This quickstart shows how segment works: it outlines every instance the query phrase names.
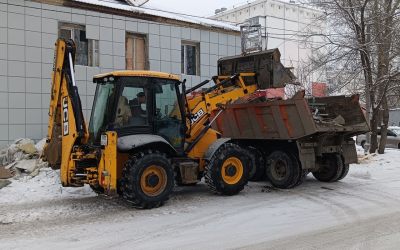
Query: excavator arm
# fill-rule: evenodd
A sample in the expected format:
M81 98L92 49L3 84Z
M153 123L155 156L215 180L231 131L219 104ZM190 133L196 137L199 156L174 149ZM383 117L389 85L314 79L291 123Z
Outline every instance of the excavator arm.
M74 71L74 63L76 47L72 40L68 40L58 39L55 46L55 52L52 76L52 81L49 112L48 133L46 144L44 150L44 157L53 168L61 168L62 181L68 179L64 176L63 170L69 163L72 150L75 145L85 144L88 139L88 131L85 123L78 89L75 82Z
M258 88L257 83L250 84L246 84L244 78L247 77L255 78L255 73L241 73L230 76L218 76L213 79L215 84L215 85L201 92L200 95L188 100L186 104L186 112L189 117L187 124L186 143L185 151L190 158L202 159L210 144L212 142L218 139L219 132L212 129L211 125L217 116L223 112L223 108L225 105L235 101L240 98L254 93ZM193 91L202 86L202 83L186 91L186 95ZM200 164L200 169L203 170L203 164Z

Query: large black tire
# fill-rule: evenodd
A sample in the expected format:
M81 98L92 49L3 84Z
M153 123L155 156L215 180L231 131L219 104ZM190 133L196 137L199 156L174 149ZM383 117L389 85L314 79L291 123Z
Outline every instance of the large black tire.
M301 169L300 175L297 182L293 187L295 187L301 185L304 181L309 173L309 171L307 170Z
M266 174L268 179L273 186L279 188L283 189L287 189L292 188L301 183L302 174L301 167L298 162L296 158L291 154L278 150L273 152L267 157Z
M205 181L211 191L218 194L227 195L234 195L240 192L248 182L249 166L251 164L251 160L246 150L235 144L230 143L226 143L221 146L218 149L213 155L205 167Z
M339 178L338 177L338 181L344 179L347 175L349 171L349 164L343 164L343 167L342 172Z
M174 171L167 157L159 152L146 151L134 155L125 163L120 184L121 188L122 197L132 205L137 208L146 208L148 209L158 207L164 204L168 199L174 187Z
M249 181L260 181L265 179L265 161L262 153L257 149L252 147L248 147L247 149L249 152L251 159L251 165L249 173Z
M325 182L333 182L338 181L341 176L344 172L343 171L344 166L342 158L340 155L335 153L336 154L328 154L324 155L322 160L322 164L319 170L312 173L315 178L320 181Z

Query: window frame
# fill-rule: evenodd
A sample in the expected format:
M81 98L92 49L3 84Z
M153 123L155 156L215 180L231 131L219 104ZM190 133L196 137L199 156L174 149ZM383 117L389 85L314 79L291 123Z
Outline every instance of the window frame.
M87 41L87 49L86 53L87 59L87 64L78 64L76 65L91 67L100 67L100 55L99 44L99 40L92 39L88 39L86 35L85 38ZM73 23L59 22L58 27L58 36L61 37L61 32L62 30L66 30L70 31L70 39L74 40L75 42L74 36L74 31L76 30L85 31L85 35L86 33L86 27L85 25ZM78 46L79 45L75 41L76 46Z
M195 74L192 75L196 76L200 76L201 75L200 68L200 42L182 40L181 43L181 56L182 54L182 46L184 49L183 62L181 59L181 73L187 75L189 75L187 71L186 65L187 65L186 55L187 51L186 46L191 46L196 48L195 57L196 55L196 61Z

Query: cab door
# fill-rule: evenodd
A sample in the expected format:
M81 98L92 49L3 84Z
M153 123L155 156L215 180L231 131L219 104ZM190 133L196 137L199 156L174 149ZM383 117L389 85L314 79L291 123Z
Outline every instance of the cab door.
M154 79L153 86L154 86L155 104L155 110L154 125L155 133L161 136L167 140L177 151L183 150L184 136L184 126L182 121L182 117L180 112L177 94L175 85L176 81L169 80L165 79Z

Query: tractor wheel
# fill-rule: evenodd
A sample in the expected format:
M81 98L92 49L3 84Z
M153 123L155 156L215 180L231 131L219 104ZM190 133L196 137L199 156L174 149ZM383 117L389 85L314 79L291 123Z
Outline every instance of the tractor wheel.
M174 172L171 166L170 162L166 156L158 152L153 152L149 151L137 154L131 157L125 164L121 181L121 189L122 197L132 205L138 208L153 208L161 206L169 197L172 192L174 185Z
M318 171L316 171L312 173L315 178L320 181L325 182L334 182L338 180L344 172L343 171L344 166L342 158L339 154L328 154L323 157L323 164Z
M251 163L249 175L249 181L260 181L265 179L265 161L262 153L257 149L252 147L248 147L247 149L249 152L251 159Z
M246 150L235 144L229 143L225 143L215 152L208 163L205 168L205 181L209 188L215 193L225 195L234 195L240 192L248 182L249 166L251 164L251 160Z
M301 172L301 168L297 160L294 156L289 153L284 152L279 150L273 152L267 157L267 161L266 174L271 184L275 187L285 189L292 188L301 183L300 179L302 178Z

